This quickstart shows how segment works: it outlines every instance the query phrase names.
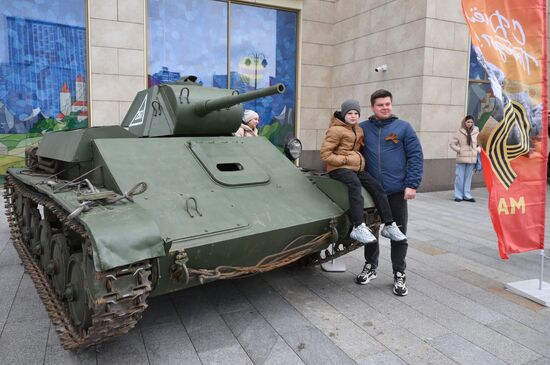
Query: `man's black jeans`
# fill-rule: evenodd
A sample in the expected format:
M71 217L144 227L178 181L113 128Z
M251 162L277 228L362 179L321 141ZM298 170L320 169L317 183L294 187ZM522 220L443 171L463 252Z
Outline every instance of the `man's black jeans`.
M361 192L362 185L370 194L381 217L383 223L393 222L392 212L385 193L382 187L375 178L366 172L357 172L349 169L341 168L329 172L330 177L343 183L347 186L350 209L351 220L354 228L364 222L364 217L363 213L364 201Z
M402 232L406 234L407 229L408 213L407 200L404 199L404 192L388 195L388 199L391 210L396 223ZM391 257L393 272L400 272L404 273L406 268L406 257L408 246L407 240L402 241L391 241ZM376 243L365 245L365 249L364 254L366 262L377 268L380 253L378 241Z

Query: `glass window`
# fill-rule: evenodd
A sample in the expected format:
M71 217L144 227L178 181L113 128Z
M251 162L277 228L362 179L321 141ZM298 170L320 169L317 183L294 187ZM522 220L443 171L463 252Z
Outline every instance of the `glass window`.
M149 0L148 45L149 85L174 81L184 75L195 75L204 86L227 88L238 89L241 93L270 86L280 82L286 86L286 92L282 95L271 96L245 103L244 107L257 111L260 116L260 134L266 137L277 146L282 147L286 141L294 136L295 125L296 65L296 55L297 13L289 11L234 3L227 1L203 0ZM227 33L228 21L230 25L229 37ZM230 8L228 20L228 3ZM229 52L230 60L226 59Z
M24 166L24 147L38 143L42 134L51 131L88 127L86 48L86 0L54 0L50 1L36 0L0 0L0 82L0 180L9 166Z
M486 121L488 120L495 105L495 98L486 72L480 63L478 62L476 54L472 46L471 45L470 52L469 77L468 98L468 105L467 109L469 114L474 116L476 123L480 130L482 129Z
M231 4L231 11L230 52L231 88L244 92L270 86L280 82L286 86L285 94L272 96L255 100L245 103L245 108L255 110L260 115L259 134L266 137L277 146L283 146L294 134L295 127L294 122L296 71L296 30L297 16L294 12L235 4Z
M198 77L198 82L206 86L213 86L219 78L224 79L227 86L227 3L220 1L190 0L148 0L148 15L148 73L149 87L164 82L173 82L186 75L194 75Z

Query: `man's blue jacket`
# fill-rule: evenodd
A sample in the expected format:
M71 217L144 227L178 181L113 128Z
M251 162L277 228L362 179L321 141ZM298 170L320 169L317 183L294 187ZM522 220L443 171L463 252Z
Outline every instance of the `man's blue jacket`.
M372 116L359 124L364 133L365 141L362 152L366 160L366 170L379 181L387 195L402 192L407 188L418 189L423 173L423 154L420 142L414 130L410 124L393 116L386 120L381 121Z

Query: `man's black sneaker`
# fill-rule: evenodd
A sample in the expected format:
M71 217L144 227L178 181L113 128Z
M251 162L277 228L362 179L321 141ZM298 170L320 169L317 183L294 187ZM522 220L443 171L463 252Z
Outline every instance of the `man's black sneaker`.
M370 264L369 263L365 263L365 264L362 271L356 278L356 282L359 284L364 285L369 283L369 282L377 277L376 271L374 267Z
M405 296L409 293L408 292L406 285L406 277L405 273L397 272L394 275L394 280L393 293L398 296Z

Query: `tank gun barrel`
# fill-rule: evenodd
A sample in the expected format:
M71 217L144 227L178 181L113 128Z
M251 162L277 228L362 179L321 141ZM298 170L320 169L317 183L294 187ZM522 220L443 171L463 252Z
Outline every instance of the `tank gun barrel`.
M203 101L196 104L194 110L197 115L203 116L213 111L228 108L234 105L255 99L276 94L282 94L286 87L281 83L265 88L241 94L234 95Z

